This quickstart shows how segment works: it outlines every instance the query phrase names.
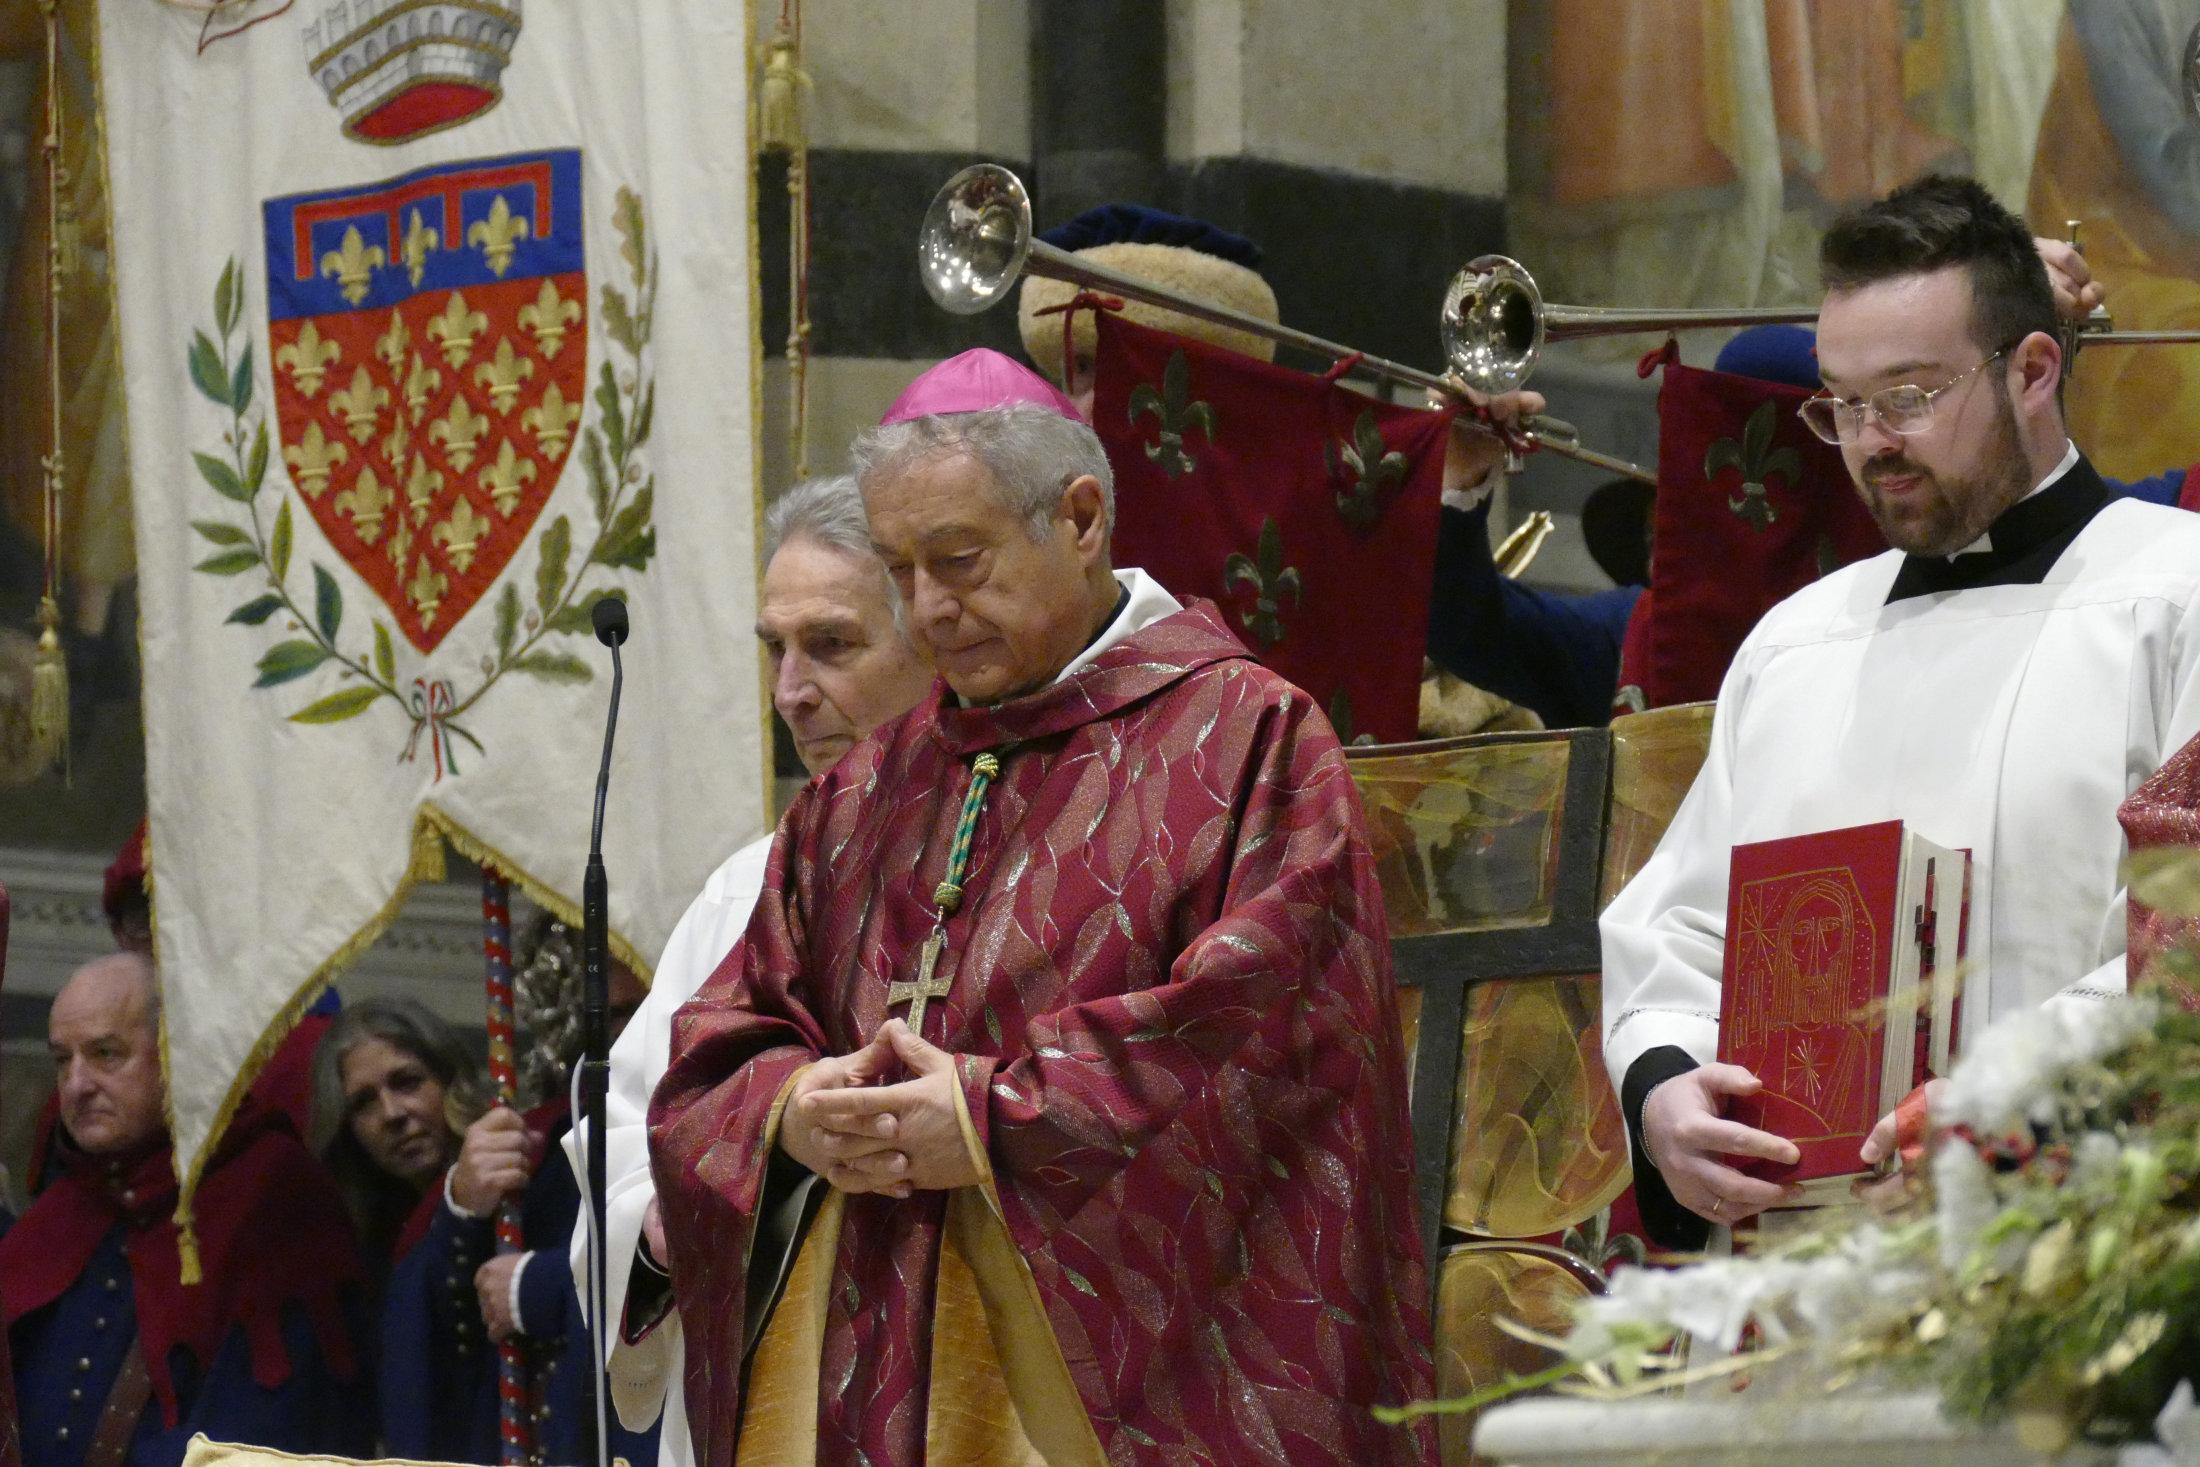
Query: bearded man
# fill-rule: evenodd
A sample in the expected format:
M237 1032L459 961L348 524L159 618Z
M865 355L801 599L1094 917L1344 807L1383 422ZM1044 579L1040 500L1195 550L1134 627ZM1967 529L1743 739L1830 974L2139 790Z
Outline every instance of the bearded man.
M1110 568L1111 475L1097 439L1062 394L1000 355L978 350L923 375L854 450L870 528L941 682L911 713L881 729L796 799L775 838L758 911L741 943L675 1021L670 1068L651 1108L656 1178L688 1345L687 1404L699 1462L1158 1461L1362 1463L1431 1461L1431 1435L1380 1426L1368 1408L1429 1392L1425 1273L1414 1227L1404 1071L1383 910L1355 793L1333 733L1307 697L1255 664L1208 605L1181 606L1141 572Z
M667 1251L645 1133L649 1098L666 1070L674 1016L740 940L763 885L770 835L739 849L716 871L673 930L647 997L610 1052L610 1082L606 1105L606 1296L619 1304L610 1360L612 1402L625 1426L637 1431L662 1418L657 1459L663 1467L687 1467L693 1460L680 1384L684 1368L684 1333L672 1313ZM811 776L822 775L879 725L908 711L931 686L932 675L910 643L903 606L872 546L860 496L852 477L840 476L800 482L775 501L765 519L765 561L756 631L771 672L774 704ZM586 1228L574 1230L570 1267L574 1280L587 1280ZM565 1140L575 1176L585 1177L584 1125L576 1125Z
M2200 729L2200 518L2112 494L2063 429L2055 297L2028 229L1973 181L1929 177L1836 222L1823 240L1818 356L1825 391L1802 409L1812 429L1840 446L1854 482L1892 550L1824 577L1770 610L1738 651L1721 690L1708 761L1652 860L1604 913L1605 1054L1635 1140L1636 1182L1646 1221L1662 1242L1693 1247L1706 1230L1790 1199L1785 1189L1727 1165L1730 1155L1793 1162L1791 1142L1723 1118L1728 1099L1757 1089L1757 1077L1715 1060L1731 849L1738 844L1899 818L1933 841L1973 852L1965 1028L2032 1004L2117 997L2126 987L2120 802ZM1877 1164L1899 1141L1891 1114L1864 1141L1860 1163Z

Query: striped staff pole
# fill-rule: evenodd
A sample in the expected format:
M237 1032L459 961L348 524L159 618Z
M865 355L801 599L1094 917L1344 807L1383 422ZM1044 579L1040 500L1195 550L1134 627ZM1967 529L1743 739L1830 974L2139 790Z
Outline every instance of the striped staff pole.
M508 882L492 866L481 867L489 1068L498 1104L517 1109L517 1079L514 1049L515 1029ZM521 1340L513 1335L498 1345L501 1461L508 1467L522 1467L534 1458L531 1380ZM524 1247L518 1202L500 1203L495 1215L496 1249L499 1256L518 1252Z

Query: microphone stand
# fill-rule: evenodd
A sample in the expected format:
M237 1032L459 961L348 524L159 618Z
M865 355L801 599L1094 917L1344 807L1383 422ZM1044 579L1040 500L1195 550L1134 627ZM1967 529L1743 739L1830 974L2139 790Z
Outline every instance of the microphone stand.
M610 1467L608 1357L614 1335L608 1311L606 1240L606 1105L608 1085L608 880L602 854L602 836L623 675L620 647L630 631L627 610L622 602L606 597L593 604L592 621L598 639L611 650L613 676L583 889L582 1059L579 1068L580 1115L584 1126L589 1238L586 1294L593 1349L597 1467Z

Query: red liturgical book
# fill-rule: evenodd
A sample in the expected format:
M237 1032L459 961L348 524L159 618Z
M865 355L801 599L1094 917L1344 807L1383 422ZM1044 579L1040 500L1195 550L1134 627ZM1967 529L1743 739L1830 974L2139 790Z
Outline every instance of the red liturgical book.
M1846 1197L1849 1180L1867 1173L1857 1154L1871 1127L1931 1074L1945 1073L1956 1052L1960 1014L1954 973L1967 941L1969 854L1934 844L1896 821L1737 846L1732 855L1718 1060L1748 1068L1765 1086L1756 1096L1729 1103L1729 1118L1793 1140L1803 1155L1790 1167L1753 1159L1734 1163L1750 1175L1805 1185L1807 1202ZM1927 983L1937 970L1952 981Z

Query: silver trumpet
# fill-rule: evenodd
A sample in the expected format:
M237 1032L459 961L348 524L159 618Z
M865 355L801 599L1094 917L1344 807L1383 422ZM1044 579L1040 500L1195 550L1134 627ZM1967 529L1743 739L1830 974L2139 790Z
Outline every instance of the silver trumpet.
M1817 307L1709 308L1668 309L1594 307L1546 304L1531 273L1517 261L1502 255L1484 255L1472 261L1455 275L1440 306L1439 331L1453 375L1481 392L1492 395L1520 388L1530 377L1546 342L1614 335L1776 324L1815 324ZM2200 344L2200 330L2117 330L2105 309L2097 306L2084 321L2063 332L2066 373L2081 347Z
M930 298L952 314L976 314L1003 300L1026 273L1128 298L1237 329L1333 360L1355 355L1351 349L1301 331L1188 296L1095 265L1035 238L1028 193L1013 171L983 163L960 170L936 193L922 225L918 247L920 277ZM1572 425L1546 416L1523 421L1523 433L1542 448L1649 484L1656 476L1637 464L1582 446ZM1360 353L1357 368L1383 380L1463 399L1458 383L1411 366Z

